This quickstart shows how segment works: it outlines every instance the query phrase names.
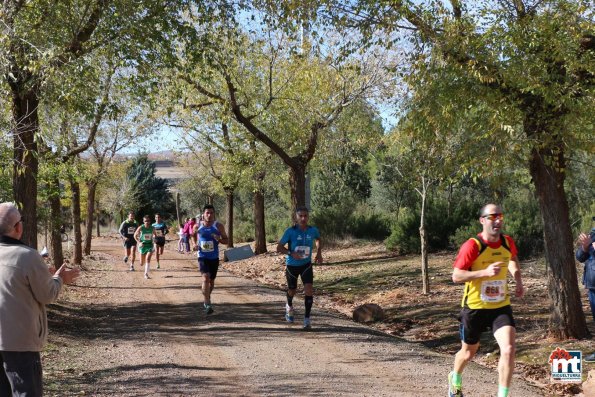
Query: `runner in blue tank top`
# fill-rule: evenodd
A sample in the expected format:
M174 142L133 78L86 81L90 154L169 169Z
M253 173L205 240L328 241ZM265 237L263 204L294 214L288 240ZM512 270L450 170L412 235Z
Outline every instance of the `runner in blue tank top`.
M281 238L277 246L277 252L287 255L286 260L286 278L288 286L287 295L286 313L285 317L288 322L293 323L294 319L293 298L296 292L298 278L301 277L304 288L304 302L305 306L304 323L304 329L311 329L310 315L313 302L313 283L312 254L314 247L316 250L315 263L322 264L320 236L319 230L315 227L308 225L309 213L307 207L298 207L296 211L297 224L287 229Z
M168 234L169 230L167 226L163 221L159 213L155 214L155 223L152 224L152 226L155 231L155 236L154 241L157 265L157 269L160 269L160 256L162 256L164 251L164 246L166 241L165 239L165 235Z
M204 205L202 218L198 224L197 236L198 248L198 257L199 269L203 278L202 287L202 291L204 298L204 305L207 315L214 312L211 301L211 294L214 288L219 265L219 243L228 244L228 238L223 224L215 220L215 211L213 205Z

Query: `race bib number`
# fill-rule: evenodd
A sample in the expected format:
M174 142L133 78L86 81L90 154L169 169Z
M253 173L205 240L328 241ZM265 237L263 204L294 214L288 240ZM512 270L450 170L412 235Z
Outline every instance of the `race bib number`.
M157 229L156 228L155 233L157 237L162 237L163 235L163 231L161 230Z
M306 258L310 256L310 254L311 248L308 246L297 246L295 252L299 254L301 258Z
M136 229L133 227L128 227L128 234L134 234Z
M144 234L143 236L143 240L151 240L152 238L152 234Z
M500 302L504 300L506 296L506 280L495 280L493 281L483 281L481 285L481 300L484 302Z
M200 241L200 245L202 253L203 252L213 252L214 250L214 242L212 241Z

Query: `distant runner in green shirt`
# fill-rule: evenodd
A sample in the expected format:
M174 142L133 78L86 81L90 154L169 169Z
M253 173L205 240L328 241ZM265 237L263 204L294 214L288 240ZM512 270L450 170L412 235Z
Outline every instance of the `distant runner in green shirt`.
M153 245L153 240L155 236L155 231L151 224L151 218L146 214L143 218L143 223L136 231L134 235L135 240L139 243L139 250L141 257L141 266L145 265L145 271L144 275L145 279L149 279L150 261L152 254L154 250Z

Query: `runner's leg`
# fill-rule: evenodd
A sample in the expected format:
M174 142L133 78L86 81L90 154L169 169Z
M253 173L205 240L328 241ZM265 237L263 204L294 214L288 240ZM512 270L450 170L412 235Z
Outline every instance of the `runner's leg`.
M454 364L453 371L458 374L462 374L464 369L474 356L479 348L480 344L478 343L471 345L466 343L462 341L461 344L461 349L456 353L455 358Z
M500 357L498 366L499 376L499 385L502 387L509 388L514 370L515 350L515 336L516 334L514 326L505 326L498 329L493 333L499 346L500 352Z

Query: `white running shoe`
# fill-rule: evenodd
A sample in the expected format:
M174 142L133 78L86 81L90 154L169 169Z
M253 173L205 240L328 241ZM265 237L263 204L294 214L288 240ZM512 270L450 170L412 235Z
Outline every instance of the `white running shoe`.
M310 318L304 318L304 322L303 327L305 329L311 329L311 323Z
M287 322L292 323L294 322L294 308L286 304L286 309L285 318Z

